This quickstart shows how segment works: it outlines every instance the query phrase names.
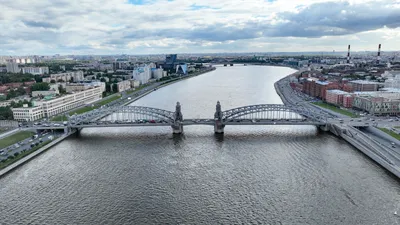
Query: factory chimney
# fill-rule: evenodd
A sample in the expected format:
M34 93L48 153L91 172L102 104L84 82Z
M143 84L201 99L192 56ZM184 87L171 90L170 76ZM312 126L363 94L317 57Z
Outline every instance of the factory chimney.
M380 57L381 49L381 45L380 43L378 47L377 60L378 65L380 62Z
M347 58L347 64L351 63L350 62L350 45L348 45L348 49Z

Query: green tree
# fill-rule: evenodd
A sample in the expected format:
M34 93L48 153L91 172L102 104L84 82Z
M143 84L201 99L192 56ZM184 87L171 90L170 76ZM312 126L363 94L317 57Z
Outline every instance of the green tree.
M60 93L61 94L65 94L66 93L66 89L62 87L64 86L60 85L59 84L58 89Z
M16 91L18 95L25 95L26 93L25 88L24 90L23 86L21 86L16 90L18 91Z
M102 77L100 80L102 82L106 82L106 79Z
M52 83L53 83L53 84L57 82L53 79L49 82Z
M7 100L10 99L14 98L18 96L18 93L13 89L12 89L8 92L7 96Z
M64 82L64 80L62 79L58 79L57 82Z
M0 119L3 120L11 120L13 119L13 115L12 111L10 107L0 107Z
M118 84L116 83L114 83L112 89L114 93L118 92Z
M43 83L36 83L32 86L31 90L34 91L46 91L50 89L50 85L47 83L41 82Z
M74 78L72 76L70 79L71 84L72 83L74 82Z
M111 91L111 84L110 83L106 83L105 88L106 92L110 93Z

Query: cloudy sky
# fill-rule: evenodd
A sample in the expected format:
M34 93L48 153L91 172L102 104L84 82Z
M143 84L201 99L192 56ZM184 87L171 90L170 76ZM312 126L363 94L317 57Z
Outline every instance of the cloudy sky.
M382 50L400 50L400 0L334 0L330 1L316 0L204 0L200 1L188 0L15 0L0 0L0 55L53 54L136 54L175 53L254 52L336 51L346 51L347 44L351 44L354 51L376 51L378 44L382 43Z

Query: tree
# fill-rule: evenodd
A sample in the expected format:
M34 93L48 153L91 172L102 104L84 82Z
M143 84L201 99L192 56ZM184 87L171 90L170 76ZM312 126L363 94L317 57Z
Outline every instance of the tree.
M116 83L114 83L112 89L114 93L118 92L118 84Z
M71 84L72 83L74 82L74 78L72 76L70 79Z
M7 100L10 99L14 98L18 96L18 93L12 89L8 92L7 96Z
M57 82L53 79L49 82L51 83L55 83Z
M106 83L105 88L106 92L110 92L109 93L111 92L111 87L110 83Z
M46 91L50 89L50 85L47 83L41 82L43 83L36 83L33 85L32 86L31 90L34 91Z
M64 82L64 80L62 79L58 79L57 82Z
M102 82L106 82L106 79L102 77L100 80Z
M3 120L12 120L13 118L13 113L10 107L0 107L0 119Z
M60 93L61 94L65 94L66 93L66 89L62 87L64 86L60 85L59 84L58 89Z
M34 78L36 82L43 82L42 76L38 75L34 75Z
M25 95L26 93L25 89L21 86L16 90L18 91L16 91L18 95Z

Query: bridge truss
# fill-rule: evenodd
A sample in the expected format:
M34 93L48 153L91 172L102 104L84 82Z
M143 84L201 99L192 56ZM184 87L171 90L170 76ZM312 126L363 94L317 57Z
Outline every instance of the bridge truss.
M155 108L139 106L118 106L114 107L109 107L101 108L82 114L69 117L69 122L71 125L75 124L96 122L97 120L106 121L126 121L151 120L164 121L170 123L174 122L174 112L169 111Z
M245 106L227 110L222 112L222 121L227 121L235 119L249 119L272 120L286 120L305 119L318 122L326 122L326 116L308 108L301 106L291 106L276 104L261 104L259 105L253 105Z

